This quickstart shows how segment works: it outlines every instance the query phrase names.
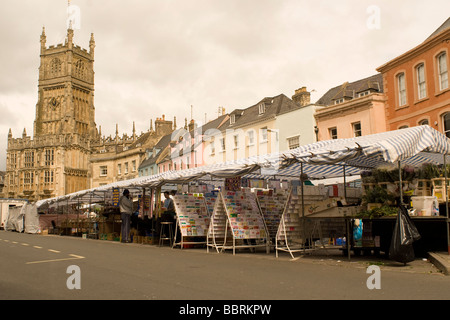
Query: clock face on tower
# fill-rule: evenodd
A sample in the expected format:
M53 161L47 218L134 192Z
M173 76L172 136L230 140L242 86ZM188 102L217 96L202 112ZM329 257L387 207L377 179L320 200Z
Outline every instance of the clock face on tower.
M53 110L54 112L56 109L59 105L59 104L58 100L54 97L50 99L48 105L49 109Z

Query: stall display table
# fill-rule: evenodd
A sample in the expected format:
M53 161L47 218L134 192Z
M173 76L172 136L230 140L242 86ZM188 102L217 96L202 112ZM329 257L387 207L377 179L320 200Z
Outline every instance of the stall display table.
M175 228L173 247L178 245L182 248L184 248L188 245L201 244L205 244L207 233L210 223L210 217L203 194L191 194L176 195L174 198L174 203L177 216L177 220ZM178 229L180 232L180 240L178 243L176 240Z
M353 233L350 234L350 248L343 248L344 255L349 255L348 249L353 251L355 255L365 254L365 255L373 253L376 255L383 254L389 258L389 252L392 236L396 221L396 215L369 219L361 219L363 226L363 231L361 241L355 241ZM416 256L426 256L428 251L446 251L447 246L446 229L447 218L444 216L410 216L413 222L421 235L421 239L417 241L413 244ZM354 226L354 221L352 221L352 229Z
M300 217L301 207L302 209L301 199L297 193L296 188L292 188L289 193L288 199L284 210L281 219L276 236L276 257L278 257L278 252L281 251L289 252L292 258L294 258L294 253L297 252L306 250L306 238L308 237L305 232L307 232L313 228L305 223L309 223Z
M307 253L317 249L315 239L323 240L325 235L336 237L346 235L346 221L361 209L357 207L339 207L338 203L341 198L330 198L325 189L315 186L303 186L303 188L299 187L295 187L291 188L276 236L276 255L278 258L278 251L283 251L288 252L294 259L294 253L299 252ZM321 247L325 247L325 243L321 243Z
M249 248L254 249L257 247L265 247L269 252L269 245L267 228L257 202L255 194L251 192L237 191L226 191L220 193L217 199L208 234L208 246L215 247L218 252L228 249L232 249L234 255L236 248Z
M275 240L278 229L288 196L288 190L284 191L284 190L276 192L271 191L257 191L257 197L258 203L264 218L267 228L270 240L272 245L275 245Z

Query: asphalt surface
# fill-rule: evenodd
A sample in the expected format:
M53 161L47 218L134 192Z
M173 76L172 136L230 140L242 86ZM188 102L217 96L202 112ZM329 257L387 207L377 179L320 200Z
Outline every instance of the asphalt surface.
M43 236L0 231L0 300L119 300L187 300L191 301L212 300L315 300L319 299L350 300L408 299L413 300L448 300L450 296L450 277L442 274L430 261L419 258L406 266L376 257L353 257L349 260L335 250L321 251L309 256L293 259L287 254L281 254L277 259L274 253L239 251L235 256L229 251L221 253L204 249L174 249L152 245L134 244L124 244L117 242L58 236ZM366 269L373 264L380 269L380 289L369 289L367 283L370 276ZM79 283L81 288L68 289L68 283ZM70 266L78 267L79 273L71 271ZM73 276L79 276L77 281L70 282Z

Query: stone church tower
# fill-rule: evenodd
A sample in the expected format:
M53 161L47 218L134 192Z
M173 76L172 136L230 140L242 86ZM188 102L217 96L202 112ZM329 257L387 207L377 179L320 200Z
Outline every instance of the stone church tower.
M39 89L38 102L36 108L36 119L34 125L34 136L39 137L48 135L69 134L75 134L92 139L96 139L97 135L95 123L94 92L94 56L95 42L92 33L88 51L73 44L74 31L68 28L67 33L66 44L46 48L46 37L44 28L41 37L41 62L39 70Z
M38 89L38 100L36 105L33 137L28 136L24 128L21 138L14 138L10 129L8 139L6 170L3 193L10 198L25 198L33 201L60 196L121 180L138 177L138 167L145 158L146 150L151 149L164 136L171 133L175 128L174 123L165 119L164 115L156 120L154 131L151 121L150 130L137 135L133 124L133 132L131 136L124 134L120 137L117 126L115 137L102 137L95 123L94 90L94 58L95 42L92 34L89 43L89 51L73 44L74 30L69 26L65 43L47 47L45 29L43 29L40 39L41 44Z
M99 136L95 122L94 93L94 56L95 42L92 34L89 44L89 51L73 44L74 30L69 26L65 43L47 47L45 29L43 29L40 39L41 45L37 103L33 138L27 136L25 130L21 138L13 139L11 129L8 136L7 161L7 170L5 180L7 196L11 198L27 198L32 201L40 199L58 196L84 189L89 188L89 159L91 151L91 145L99 142Z

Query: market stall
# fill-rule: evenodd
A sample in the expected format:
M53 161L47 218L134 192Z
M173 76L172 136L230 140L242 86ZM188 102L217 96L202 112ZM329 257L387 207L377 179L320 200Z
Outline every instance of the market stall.
M320 215L315 213L309 214L305 198L302 199L293 212L300 220L328 217L354 219L353 212L349 218L348 210L338 209L349 207L348 203L350 190L346 188L345 178L349 176L356 176L383 166L400 171L406 167L417 168L425 164L447 167L448 160L444 155L450 154L450 147L449 138L428 126L416 127L348 139L322 141L291 150L233 161L178 171L173 171L149 177L144 177L123 181L57 198L43 200L37 203L38 208L45 212L45 208L52 204L59 203L89 203L89 197L98 197L98 193L109 193L114 188L130 188L156 190L168 184L179 184L215 178L220 179L236 177L249 178L258 177L262 179L294 179L299 180L302 174L306 174L311 180L339 177L344 177L344 201L328 213ZM440 207L440 217L444 217L443 222L446 226L448 247L450 248L448 233L448 196L449 192L447 176L447 170L443 170L442 176L437 180L431 180L431 184L416 188L419 197L430 193L439 199ZM408 196L403 187L405 177L400 173L398 177L399 194L397 202L405 205ZM305 231L302 240L304 247L307 239ZM303 222L302 229L308 229L307 225Z
M266 225L271 245L272 247L275 243L276 236L281 220L284 208L285 208L288 196L288 189L273 188L268 190L256 190L256 197Z
M263 217L256 202L256 198L253 192L242 190L244 191L223 191L219 193L211 220L210 227L208 233L208 240L207 245L214 248L219 252L228 249L233 250L233 255L239 249L245 248L254 249L261 247L268 249L269 244L267 228Z
M202 244L206 244L206 238L210 222L210 216L207 208L205 196L199 193L194 194L192 193L185 193L187 194L175 195L174 198L174 202L176 214L177 215L175 233L173 244L181 248L185 248L187 246ZM180 238L177 242L177 234L180 230Z

